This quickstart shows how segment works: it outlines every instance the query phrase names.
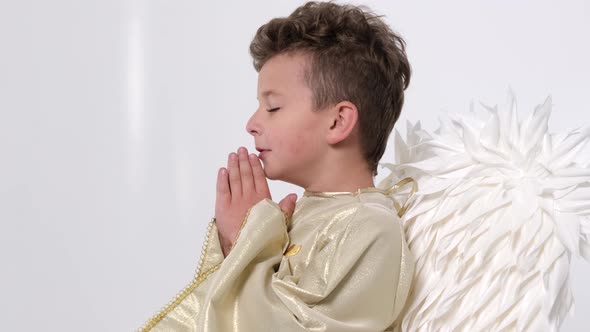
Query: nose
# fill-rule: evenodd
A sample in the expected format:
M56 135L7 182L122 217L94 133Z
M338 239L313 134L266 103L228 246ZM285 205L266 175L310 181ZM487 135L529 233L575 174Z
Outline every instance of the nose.
M246 131L253 136L260 134L260 125L258 121L256 116L257 112L254 112L253 114L248 121L246 125Z

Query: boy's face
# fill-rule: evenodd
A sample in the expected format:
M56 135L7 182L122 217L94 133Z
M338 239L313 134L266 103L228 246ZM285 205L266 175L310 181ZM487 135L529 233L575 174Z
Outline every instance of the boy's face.
M292 55L280 54L273 57L264 64L259 73L257 97L259 101L259 107L248 121L246 129L254 137L256 148L265 150L259 156L264 165L265 174L270 179L278 179L304 187L308 186L309 182L321 167L322 158L326 153L327 144L324 138L329 126L328 112L319 112L313 111L312 92L303 79L306 58L302 55Z

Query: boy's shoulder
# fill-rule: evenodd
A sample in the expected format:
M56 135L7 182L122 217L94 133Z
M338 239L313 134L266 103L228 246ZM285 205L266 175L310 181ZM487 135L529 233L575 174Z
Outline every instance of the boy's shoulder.
M333 239L346 234L367 236L371 238L383 237L393 240L398 239L402 234L401 222L394 208L390 198L381 194L374 194L361 197L314 198L306 199L300 202L296 207L289 233L296 237L311 233L315 233L321 238Z
M403 232L401 225L401 221L396 212L392 207L385 205L383 201L374 202L368 201L360 201L354 203L354 207L349 212L349 216L346 220L342 220L338 228L348 233L360 235L374 239L381 238L385 238L391 240L399 240ZM348 208L343 207L342 210L351 209L350 205ZM337 215L339 211L335 211Z

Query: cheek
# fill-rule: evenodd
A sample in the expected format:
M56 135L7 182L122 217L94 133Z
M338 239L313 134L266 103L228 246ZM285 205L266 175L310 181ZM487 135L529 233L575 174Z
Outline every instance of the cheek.
M289 156L296 156L303 151L303 145L300 141L305 138L304 135L294 132L290 131L286 131L281 134L281 139L277 141L279 149L284 153Z
M316 146L312 134L318 129L311 126L303 128L301 128L298 130L292 130L287 133L288 137L288 145L286 149L291 156L298 158L304 158L304 156L312 154L314 149Z
M290 140L289 149L289 153L294 156L300 156L306 150L305 148L307 144L305 143L305 139L306 139L305 135L301 133L293 133L292 139Z
M281 155L283 155L283 158L296 158L301 155L302 152L305 152L305 144L306 136L304 132L293 127L288 127L290 128L285 128L279 132L275 133L273 136L274 146L279 150Z

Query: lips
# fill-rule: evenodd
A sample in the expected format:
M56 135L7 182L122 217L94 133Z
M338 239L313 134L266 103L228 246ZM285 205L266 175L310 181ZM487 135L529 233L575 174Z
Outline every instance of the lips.
M267 149L259 148L257 146L256 150L259 151L259 156L258 154L259 159L263 159L266 154L269 154L267 153L272 150Z

